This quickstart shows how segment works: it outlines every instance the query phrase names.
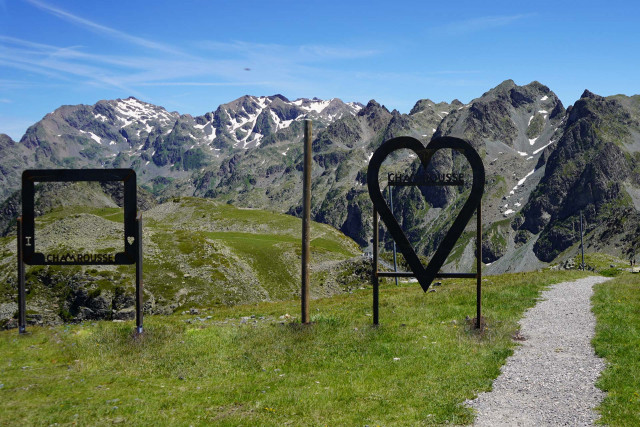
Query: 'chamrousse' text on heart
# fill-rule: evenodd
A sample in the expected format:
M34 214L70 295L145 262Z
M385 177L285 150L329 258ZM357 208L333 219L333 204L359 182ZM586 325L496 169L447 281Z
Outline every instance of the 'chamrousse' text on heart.
M388 173L388 185L395 186L460 186L464 185L464 175L456 173L444 173L426 174L418 176L400 173Z

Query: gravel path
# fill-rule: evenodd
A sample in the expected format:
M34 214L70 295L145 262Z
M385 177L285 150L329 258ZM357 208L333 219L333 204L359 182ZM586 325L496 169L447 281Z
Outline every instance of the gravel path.
M502 368L501 375L493 382L493 391L480 394L477 399L466 403L477 411L476 426L533 426L550 425L591 426L599 415L592 409L604 398L604 393L593 385L604 367L604 362L596 356L590 343L594 335L595 318L591 311L590 299L593 293L592 286L609 279L601 277L589 277L572 282L565 282L554 285L542 293L543 300L526 312L520 323L521 327L520 333L525 339Z

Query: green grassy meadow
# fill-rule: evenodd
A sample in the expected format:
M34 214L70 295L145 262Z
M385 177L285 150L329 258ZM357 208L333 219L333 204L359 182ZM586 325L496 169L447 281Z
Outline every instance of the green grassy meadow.
M593 299L593 310L597 317L596 334L593 343L597 354L607 360L607 366L596 385L608 394L598 409L602 416L600 420L602 424L625 426L640 425L640 274L625 273L610 281L597 285Z
M433 292L424 294L416 284L382 285L379 327L372 327L370 288L311 302L312 325L299 324L299 300L213 308L194 315L146 316L143 336L133 336L134 322L99 322L53 327L30 327L27 335L19 336L16 330L0 331L0 425L110 425L118 422L128 425L378 425L467 424L473 422L473 413L463 402L489 389L501 366L517 344L511 339L525 310L535 304L542 289L549 284L585 276L580 272L546 272L488 276L483 282L483 312L488 326L481 332L472 330L465 318L475 316L475 280L446 280Z

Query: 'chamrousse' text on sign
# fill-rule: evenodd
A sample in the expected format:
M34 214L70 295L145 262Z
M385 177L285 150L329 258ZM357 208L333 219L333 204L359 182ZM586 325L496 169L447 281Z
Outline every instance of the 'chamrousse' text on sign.
M460 186L464 185L464 175L460 173L445 173L425 174L421 176L399 173L388 173L388 185L397 186Z
M107 263L111 264L115 263L115 254L94 254L72 253L68 253L63 255L55 254L50 254L46 255L46 261L50 263L67 263L71 264L80 263Z

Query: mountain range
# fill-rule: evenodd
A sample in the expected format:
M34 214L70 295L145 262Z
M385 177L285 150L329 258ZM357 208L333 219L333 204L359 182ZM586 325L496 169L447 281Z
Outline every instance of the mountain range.
M585 229L585 250L604 252L628 259L640 246L640 95L601 97L586 90L577 102L566 109L552 90L537 81L520 87L509 79L466 104L419 99L407 115L391 110L373 100L365 104L315 99L289 100L281 95L264 97L244 96L200 116L181 114L132 98L100 101L93 105L62 106L29 128L19 142L0 134L0 200L6 200L0 207L0 232L6 235L19 212L18 195L21 171L27 168L131 167L136 170L140 187L160 201L181 196L203 197L245 208L257 208L299 216L301 211L303 119L313 120L312 218L333 226L366 248L372 236L372 208L366 186L367 164L374 150L385 140L406 134L426 143L438 136L456 136L468 140L481 155L487 173L483 205L483 260L489 273L535 269L575 255L580 240L579 223L581 212ZM422 257L431 256L470 189L466 188L405 188L394 195L397 218ZM466 271L473 267L473 228L469 227L448 259L445 271ZM456 152L435 158L429 169L466 168ZM419 172L423 168L409 154L400 155L393 158L392 164ZM391 247L389 237L381 234L386 249Z

